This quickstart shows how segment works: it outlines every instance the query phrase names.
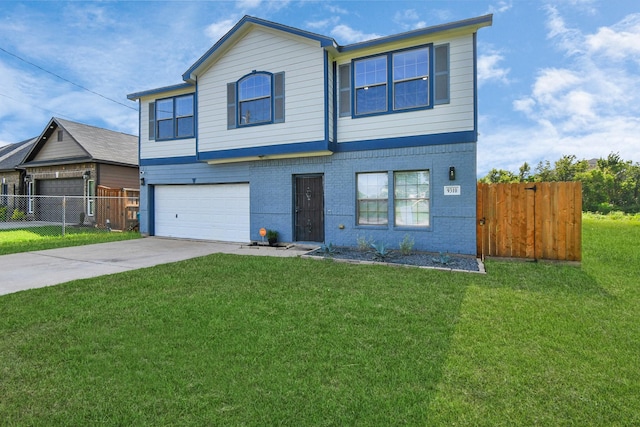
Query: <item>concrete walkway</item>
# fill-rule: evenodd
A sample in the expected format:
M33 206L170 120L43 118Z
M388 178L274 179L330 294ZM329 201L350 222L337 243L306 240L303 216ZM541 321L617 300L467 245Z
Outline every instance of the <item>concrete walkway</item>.
M288 249L263 246L253 246L234 243L170 239L154 237L147 237L139 239L15 254L0 256L0 295L11 293L23 290L53 285L75 280L122 272L169 263L216 253L224 253L244 255L285 257L299 256L311 249L297 246Z

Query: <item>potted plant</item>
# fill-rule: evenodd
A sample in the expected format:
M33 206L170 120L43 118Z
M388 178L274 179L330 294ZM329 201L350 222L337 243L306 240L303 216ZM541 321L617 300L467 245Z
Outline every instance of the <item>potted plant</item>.
M271 246L275 246L276 242L277 244L278 236L278 232L274 230L267 230L267 232L266 236L268 240L269 245Z

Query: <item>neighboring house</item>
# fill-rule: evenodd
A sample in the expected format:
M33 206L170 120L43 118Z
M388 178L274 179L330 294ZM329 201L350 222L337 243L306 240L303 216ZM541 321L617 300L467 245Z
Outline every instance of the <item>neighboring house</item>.
M25 188L23 194L37 196L82 196L86 202L84 209L87 221L91 222L94 214L96 187L100 185L115 188L139 188L138 156L137 137L122 133L57 118L52 118L40 136L36 138L29 151L17 167L24 172ZM47 211L46 204L49 199L42 198L38 207L30 197L26 213L37 219L46 220Z
M358 239L381 242L396 248L406 235L415 241L415 249L470 254L476 253L476 149L477 133L476 31L492 24L492 14L436 26L345 46L339 45L331 38L249 16L245 17L184 73L182 84L130 94L129 99L140 101L139 148L141 172L141 232L152 235L244 242L261 240L260 228L277 230L281 241L329 243L356 247Z
M8 202L8 196L21 195L25 194L25 171L17 166L23 161L35 141L35 137L21 142L7 145L0 147L0 206L7 206Z

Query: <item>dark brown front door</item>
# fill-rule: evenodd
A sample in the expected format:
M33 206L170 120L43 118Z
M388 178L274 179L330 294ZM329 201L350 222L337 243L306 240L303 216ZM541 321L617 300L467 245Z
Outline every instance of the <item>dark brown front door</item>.
M319 175L313 176L297 176L295 179L295 237L296 241L303 241L324 242L324 205L323 182L323 176Z

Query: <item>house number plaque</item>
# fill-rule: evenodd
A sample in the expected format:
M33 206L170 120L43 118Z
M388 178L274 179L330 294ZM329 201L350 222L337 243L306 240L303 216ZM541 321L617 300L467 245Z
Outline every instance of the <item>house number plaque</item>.
M447 196L457 196L461 195L461 186L457 185L454 185L450 186L444 186L444 195Z

